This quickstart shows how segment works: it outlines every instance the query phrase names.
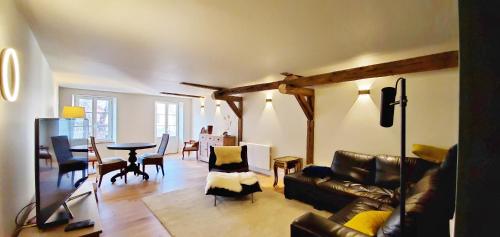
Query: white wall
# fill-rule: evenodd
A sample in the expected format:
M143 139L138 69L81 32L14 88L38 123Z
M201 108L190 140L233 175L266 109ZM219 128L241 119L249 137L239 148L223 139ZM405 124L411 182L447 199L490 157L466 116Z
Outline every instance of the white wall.
M207 128L208 124L214 126L213 130L213 134L218 135L222 135L223 132L228 131L229 135L237 136L238 124L238 119L234 113L227 104L226 102L220 100L220 107L216 106L217 102L208 96L204 99L192 99L192 138L197 140L201 129L203 127ZM201 108L201 103L205 103L205 108ZM229 120L225 120L224 117L226 117L229 116Z
M387 86L394 86L397 76L316 86L315 111L315 164L329 165L335 151L342 149L375 154L399 154L399 116L400 108L396 109L394 127L390 128L382 128L379 124L380 89ZM411 144L420 143L444 147L449 147L458 141L458 68L404 75L407 79L408 106L407 111L407 152L410 156ZM244 94L244 117L243 140L249 142L272 145L272 157L290 155L306 157L306 118L296 100L293 96L280 94L277 90ZM457 42L451 42L447 44L398 52L362 55L346 61L315 69L296 73L303 75L311 75L372 64L442 52L459 48ZM211 121L216 118L207 113L201 120L198 114L193 113L193 127L197 128L201 121ZM278 75L271 75L260 81L275 81L284 78ZM358 96L359 88L372 90L370 95ZM266 105L265 97L272 97L272 104Z
M184 126L183 135L185 140L191 137L191 99L162 96L157 96L137 94L121 93L98 91L75 89L61 87L59 90L60 94L59 99L60 106L58 107L61 113L63 106L71 106L72 102L72 95L94 95L116 97L116 107L117 115L116 119L117 133L117 142L155 142L154 126L155 118L155 102L160 101L184 104ZM128 157L127 152L119 151L112 151L105 148L106 144L98 144L99 153L103 156L113 156L118 155L124 157ZM181 140L178 145L181 150L183 144ZM169 142L169 146L173 146L174 142L173 140ZM144 152L149 150L142 150L138 152ZM150 149L151 151L158 148Z
M340 83L316 88L316 99L315 158L315 163L329 165L334 151L342 149L377 154L383 153L390 154L399 154L400 134L400 107L396 108L393 128L384 128L379 125L380 109L380 91L383 87L394 86L397 76L384 78L365 80L361 82ZM409 102L407 108L407 153L411 155L411 145L416 143L427 144L446 148L458 142L458 69L448 69L439 71L404 75L407 79L407 94ZM370 86L371 94L358 96L358 89L364 86Z
M18 101L10 102L0 99L0 146L0 188L1 192L0 199L0 236L11 236L15 228L14 217L19 210L33 200L35 190L34 177L34 118L39 117L54 117L57 88L53 81L51 70L31 30L22 16L17 10L14 1L0 1L0 50L9 47L14 48L18 54L20 63L21 85Z

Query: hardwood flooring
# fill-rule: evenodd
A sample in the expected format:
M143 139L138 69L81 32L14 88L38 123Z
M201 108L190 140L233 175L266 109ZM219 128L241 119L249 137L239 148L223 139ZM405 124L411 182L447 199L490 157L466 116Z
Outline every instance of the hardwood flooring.
M150 176L149 181L143 181L141 177L128 174L128 184L125 184L123 179L118 179L115 184L111 184L110 179L114 174L108 174L104 177L101 188L98 189L97 193L99 200L98 206L103 226L103 232L102 236L106 237L117 236L170 236L163 226L149 210L140 199L146 196L199 185L205 183L205 179L208 172L208 164L204 162L198 161L193 157L181 160L180 155L176 154L174 155L167 155L164 166L165 170L165 176L161 176L161 170L158 174L154 166L146 166L146 171ZM259 181L262 187L272 187L273 181L273 176L269 176L259 175ZM275 188L278 192L282 192L282 178L280 177L279 187ZM95 177L91 175L90 180L94 181Z

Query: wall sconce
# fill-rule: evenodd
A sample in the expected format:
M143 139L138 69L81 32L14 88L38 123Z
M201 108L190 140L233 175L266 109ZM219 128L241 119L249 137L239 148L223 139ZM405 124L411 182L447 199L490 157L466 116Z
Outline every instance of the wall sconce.
M266 100L266 103L271 103L272 101L272 99L270 98L266 98L265 102Z
M204 107L206 106L202 104L200 107L202 109L206 108Z
M216 100L216 107L220 107L221 103L220 100Z
M20 86L19 63L16 51L11 48L7 48L2 50L0 60L1 65L0 70L1 94L4 99L10 102L12 102L16 100L19 94Z
M358 93L358 95L369 95L370 94L370 90L359 90Z

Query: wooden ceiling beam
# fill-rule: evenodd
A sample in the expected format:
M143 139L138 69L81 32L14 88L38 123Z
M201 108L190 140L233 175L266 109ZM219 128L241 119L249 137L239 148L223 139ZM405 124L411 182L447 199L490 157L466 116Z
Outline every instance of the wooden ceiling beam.
M234 94L246 93L253 92L269 90L278 89L278 86L283 82L281 81L276 81L274 82L257 84L253 85L238 87L229 89L225 89L214 92L214 94L216 94L222 96Z
M215 93L213 93L212 96L213 99L218 100L231 101L236 102L240 102L244 99L242 97L236 96L224 96L218 95Z
M301 87L312 86L350 81L369 78L383 77L388 76L403 74L437 70L456 67L458 66L458 51L449 51L446 52L423 56L384 63L377 64L338 71L311 76L298 78L293 80L285 81L285 84Z
M292 85L281 84L278 88L279 92L283 94L297 95L306 96L313 96L314 94L314 90L312 89L300 87L290 86Z
M205 89L216 90L222 90L227 88L214 86L200 84L194 83L184 82L180 82L180 84L188 86L196 87Z
M298 77L293 80L284 80L271 82L239 87L219 90L213 93L220 95L227 95L254 92L268 90L278 89L280 84L285 84L297 87L303 87L342 82L351 81L362 79L389 76L412 73L444 69L449 68L453 68L458 66L458 51L450 51L446 52L429 55L406 59L383 63L360 67L343 70L322 74L304 77ZM281 74L287 76L297 76L289 73L285 73L289 75Z
M167 95L178 96L182 97L197 98L205 98L202 96L187 94L176 93L164 92L160 92L160 94Z

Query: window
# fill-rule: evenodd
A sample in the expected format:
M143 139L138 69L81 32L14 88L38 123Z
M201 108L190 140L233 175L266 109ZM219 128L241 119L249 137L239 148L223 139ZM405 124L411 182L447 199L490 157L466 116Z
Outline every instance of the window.
M177 136L177 117L178 111L177 104L173 103L159 102L155 102L155 132L157 138L161 137L165 132L172 136Z
M85 108L86 117L89 122L89 135L94 136L97 140L102 142L115 140L115 128L114 124L115 112L115 98L111 97L92 96L82 95L73 95L73 106L80 106ZM76 123L73 129L75 134L81 133L83 131L83 127L79 126Z

